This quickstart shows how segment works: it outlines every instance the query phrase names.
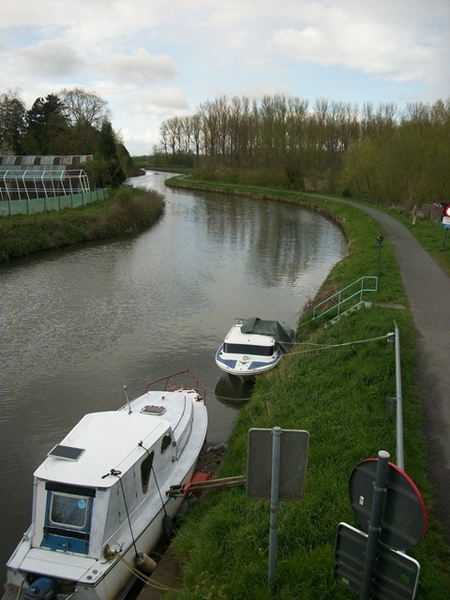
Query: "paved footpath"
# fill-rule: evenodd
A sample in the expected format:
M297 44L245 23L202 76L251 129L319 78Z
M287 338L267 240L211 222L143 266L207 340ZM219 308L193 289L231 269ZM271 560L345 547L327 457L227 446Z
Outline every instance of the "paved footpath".
M450 546L450 365L449 361L450 347L450 278L423 249L406 227L390 216L371 208L349 201L339 200L362 210L374 218L380 225L380 233L386 236L392 244L401 273L416 331L416 343L418 351L418 384L423 415L424 429L429 451L429 477L434 489L434 496L436 507L436 515L442 523L446 541ZM404 470L408 472L407 456L405 456Z

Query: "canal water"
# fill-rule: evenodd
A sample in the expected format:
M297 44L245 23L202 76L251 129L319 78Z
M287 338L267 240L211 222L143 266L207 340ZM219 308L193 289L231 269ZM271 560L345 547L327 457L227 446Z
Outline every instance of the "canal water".
M0 523L0 584L4 584L4 564L30 522L33 472L49 451L86 412L117 408L125 403L123 385L131 397L138 395L149 381L189 367L199 376L206 388L209 417L208 445L226 442L240 403L218 394L222 375L214 361L214 353L237 316L279 320L293 329L306 302L313 297L334 264L346 255L346 242L339 228L320 214L287 204L205 193L172 190L163 184L168 174L149 172L144 176L130 180L130 184L162 191L166 199L165 213L157 225L140 235L51 252L0 266L1 311L0 316L0 422L1 466Z

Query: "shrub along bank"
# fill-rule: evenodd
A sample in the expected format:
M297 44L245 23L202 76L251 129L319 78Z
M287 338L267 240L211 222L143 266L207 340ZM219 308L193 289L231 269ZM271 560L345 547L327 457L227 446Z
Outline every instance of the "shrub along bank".
M164 211L164 197L155 191L121 187L110 191L107 199L81 207L59 211L52 211L31 215L14 215L0 218L0 262L28 255L37 252L59 248L79 243L109 238L138 232L147 228L157 221Z
M341 318L336 324L327 326L311 319L311 306L305 309L298 327L298 344L277 369L259 378L251 399L239 412L230 440L226 456L215 477L246 475L247 431L253 427L308 430L310 438L306 487L304 500L280 502L278 518L278 541L276 571L276 598L306 600L352 598L354 594L334 581L334 552L338 523L343 522L361 528L351 509L348 492L349 477L358 462L385 450L390 453L392 462L396 463L396 435L395 414L387 416L386 399L395 395L395 352L386 339L396 323L399 328L401 348L405 470L419 488L427 506L429 522L425 538L407 553L421 564L417 598L435 600L447 598L450 587L450 554L434 512L432 491L427 476L427 455L416 382L417 363L412 319L391 244L387 238L382 247L382 286L368 297L371 305ZM269 501L247 499L244 487L204 493L182 526L174 542L175 551L183 567L181 591L167 593L167 599L262 600L274 597L268 586ZM380 227L368 216L354 207L291 193L278 193L276 199L297 202L330 215L341 224L348 241L349 254L330 273L316 302L364 275L375 275L377 271L377 236ZM245 188L240 192L272 198L272 192ZM183 181L185 188L196 184Z

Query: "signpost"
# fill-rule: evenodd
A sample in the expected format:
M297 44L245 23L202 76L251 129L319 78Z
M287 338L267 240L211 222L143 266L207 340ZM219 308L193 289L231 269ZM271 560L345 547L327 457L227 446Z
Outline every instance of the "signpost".
M284 430L278 427L271 429L265 429L253 428L248 431L247 475L246 479L247 487L247 494L248 498L270 499L270 523L268 579L269 587L273 591L275 587L276 554L279 500L299 500L303 497L306 477L307 461L309 441L309 432L302 430Z
M443 215L443 225L449 227L450 227L450 204L444 208Z
M445 230L445 233L443 245L445 248L445 243L447 235L448 229L450 229L450 204L444 208L442 220L442 226Z
M377 459L371 458L359 463L352 472L349 483L349 494L352 507L356 517L366 533L358 531L343 523L339 524L335 558L335 578L337 582L360 593L361 600L377 599L382 600L395 597L399 600L414 600L420 567L418 563L397 550L406 550L416 545L424 535L427 524L427 518L425 506L419 491L414 483L404 471L389 461L390 455L384 451L379 451Z
M427 517L425 505L419 491L414 483L406 473L393 463L387 462L386 480L382 483L386 488L383 500L383 510L381 518L379 541L392 548L400 550L407 550L415 546L423 538L427 525ZM380 455L378 459L374 458L364 460L355 467L350 477L349 484L349 493L351 505L355 515L364 532L368 532L374 503L376 499L376 490L374 484L380 461Z
M377 550L377 559L374 566L373 579L371 583L371 592L374 598L380 600L396 598L400 600L411 600L415 597L421 565L414 559L401 552L389 548L379 543ZM362 589L365 558L368 539L367 534L344 523L339 523L336 547L335 572L335 577L337 581L350 590L360 593Z
M279 500L300 500L303 496L306 477L309 437L309 432L302 430L284 430L277 427L271 429L251 428L248 433L248 445L246 489L247 497L258 499L271 499L271 484L274 467L273 460L274 441L279 442L280 460L279 469ZM278 442L275 449L277 451Z

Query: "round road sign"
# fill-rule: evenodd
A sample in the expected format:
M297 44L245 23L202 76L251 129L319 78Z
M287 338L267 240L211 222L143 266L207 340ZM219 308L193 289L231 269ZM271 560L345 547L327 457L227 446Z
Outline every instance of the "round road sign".
M386 488L379 541L393 549L402 550L408 550L417 544L425 533L427 525L427 515L425 505L418 489L410 477L401 469L389 461ZM357 465L350 476L349 487L350 501L355 515L364 531L368 533L374 493L374 485L378 462L377 458L368 458Z
M444 216L450 217L450 204L448 205L444 208Z

